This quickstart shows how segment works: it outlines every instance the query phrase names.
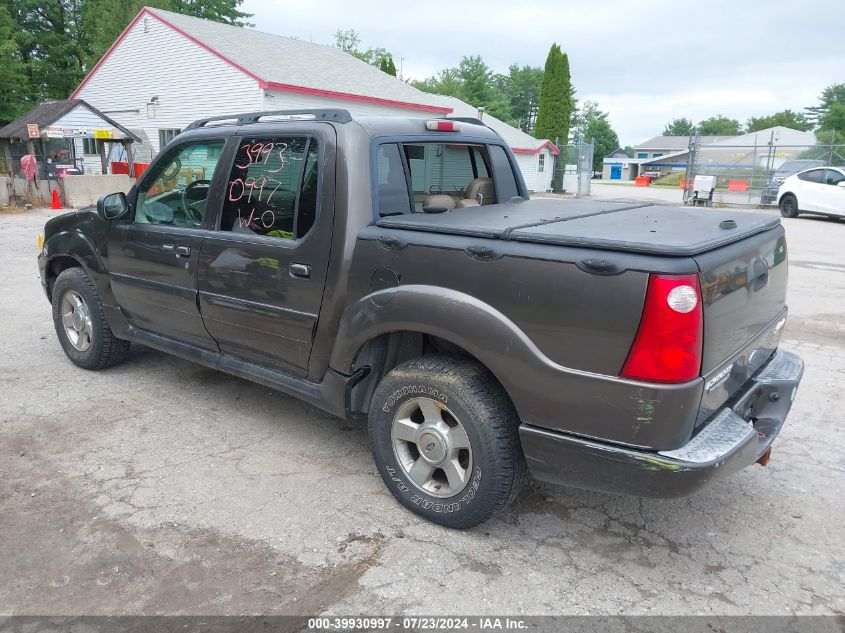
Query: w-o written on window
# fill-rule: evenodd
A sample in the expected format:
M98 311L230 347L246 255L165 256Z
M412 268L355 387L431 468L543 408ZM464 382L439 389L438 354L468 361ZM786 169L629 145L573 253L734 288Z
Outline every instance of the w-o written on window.
M307 137L260 138L242 139L226 187L220 230L286 239L297 239L304 236L313 225L317 210L319 146L316 139Z

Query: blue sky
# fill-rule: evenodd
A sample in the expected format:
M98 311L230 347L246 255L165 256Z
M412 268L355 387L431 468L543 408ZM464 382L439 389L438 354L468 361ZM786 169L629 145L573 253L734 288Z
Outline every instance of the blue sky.
M483 3L429 0L424 3L377 0L297 2L293 0L246 0L243 6L259 30L331 45L335 30L353 28L361 35L363 47L384 47L394 54L406 78L424 78L445 67L456 65L462 56L478 54L497 72L505 72L511 63L542 66L551 43L557 41L568 54L577 98L595 100L607 111L623 145L636 143L661 132L665 122L683 115L696 121L719 113L741 120L789 108L796 110L815 103L823 87L845 81L845 7L841 0L787 1L710 0L706 2L580 2L489 0Z

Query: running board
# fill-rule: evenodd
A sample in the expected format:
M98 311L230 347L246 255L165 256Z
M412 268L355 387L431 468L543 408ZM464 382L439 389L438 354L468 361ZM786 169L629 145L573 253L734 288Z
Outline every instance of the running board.
M329 368L322 382L316 383L298 378L245 361L168 338L130 325L126 334L129 340L213 369L254 382L298 398L336 416L346 419L352 416L349 410L349 392L366 374L360 375L366 368L357 371L350 377Z

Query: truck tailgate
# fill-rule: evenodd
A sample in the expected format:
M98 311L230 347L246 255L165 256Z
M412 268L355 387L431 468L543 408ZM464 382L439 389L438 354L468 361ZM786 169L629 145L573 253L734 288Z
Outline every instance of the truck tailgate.
M702 363L702 372L706 374L740 350L764 331L785 308L787 279L786 246L783 227L779 226L734 244L699 255L694 258L701 270L700 279L704 309L704 343Z

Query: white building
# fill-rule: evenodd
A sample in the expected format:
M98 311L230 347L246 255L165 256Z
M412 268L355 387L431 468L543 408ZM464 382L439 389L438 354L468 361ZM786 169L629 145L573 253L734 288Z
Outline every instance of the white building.
M143 138L143 147L134 146L136 161L144 161L156 153L190 122L203 117L250 111L313 108L345 108L355 115L386 115L426 117L477 116L477 109L455 98L426 94L338 49L146 7L134 19L77 88L71 97L84 99ZM559 150L549 141L537 139L486 114L483 121L498 132L516 153L529 191L550 189L553 159ZM93 155L85 159L85 170L99 174L101 160Z

